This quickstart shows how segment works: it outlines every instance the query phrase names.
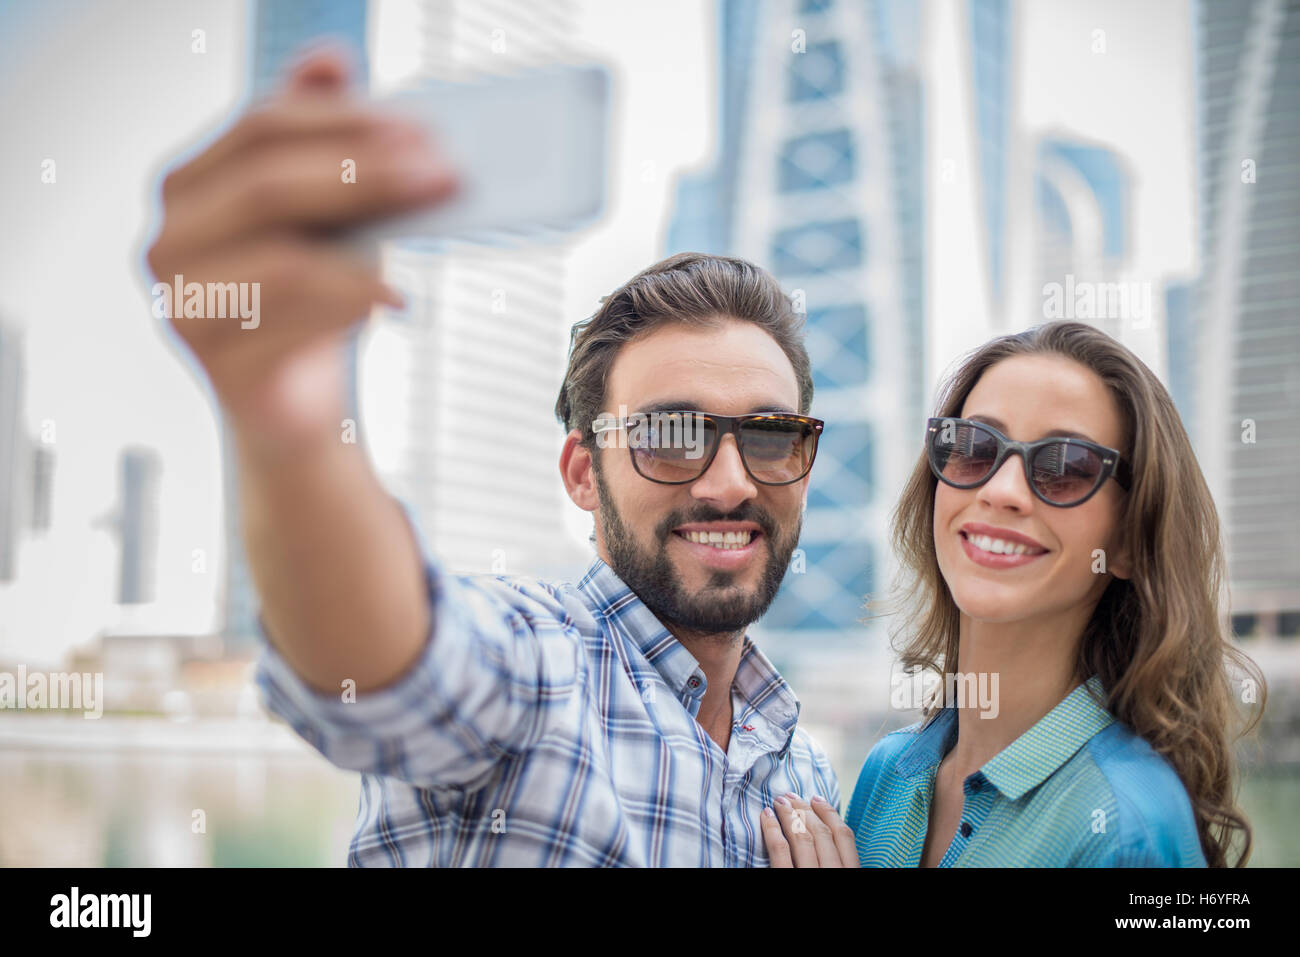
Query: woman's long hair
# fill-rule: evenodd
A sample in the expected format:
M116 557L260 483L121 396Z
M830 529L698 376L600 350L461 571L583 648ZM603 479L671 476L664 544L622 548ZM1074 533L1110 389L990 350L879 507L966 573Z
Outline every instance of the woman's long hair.
M1086 323L1060 321L994 339L966 356L941 390L935 416L959 417L965 400L983 373L997 362L1013 356L1046 354L1068 357L1095 372L1113 393L1122 411L1128 447L1119 449L1133 469L1132 489L1123 497L1118 523L1121 546L1128 546L1132 578L1111 580L1083 633L1076 665L1079 682L1097 673L1109 698L1101 704L1173 764L1190 797L1203 850L1210 866L1226 866L1234 838L1244 841L1235 864L1244 865L1252 848L1252 829L1235 800L1231 726L1240 722L1228 664L1239 668L1244 686L1256 689L1260 707L1242 734L1258 724L1267 689L1258 666L1229 641L1224 550L1215 505L1173 402L1163 385L1137 357L1111 337ZM923 449L890 521L901 567L891 605L905 612L893 632L905 670L924 669L940 676L957 665L960 614L938 566L933 529L936 480ZM928 718L942 702L936 700L925 710Z

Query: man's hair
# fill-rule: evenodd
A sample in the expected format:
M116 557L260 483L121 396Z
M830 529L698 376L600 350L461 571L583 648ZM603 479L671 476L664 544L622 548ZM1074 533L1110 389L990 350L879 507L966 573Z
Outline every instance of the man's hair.
M810 362L803 340L804 321L772 275L746 260L685 251L650 266L601 301L602 305L594 315L573 325L568 366L555 408L556 417L568 430L579 429L584 445L591 449L595 441L592 424L602 410L610 371L621 346L671 321L701 327L714 327L729 319L753 322L772 336L791 362L799 388L799 414L808 414L814 393Z

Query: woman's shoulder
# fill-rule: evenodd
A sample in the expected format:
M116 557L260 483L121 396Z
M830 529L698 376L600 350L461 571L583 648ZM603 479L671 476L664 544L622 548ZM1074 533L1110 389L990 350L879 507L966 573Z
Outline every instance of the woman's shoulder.
M855 784L846 823L856 830L856 822L851 822L848 817L859 817L883 785L888 792L888 779L895 774L898 762L927 726L928 721L922 720L886 734L874 745L864 761Z
M1173 765L1144 739L1122 722L1115 721L1092 738L1088 745L1088 754L1104 788L1112 799L1116 818L1112 855L1118 859L1111 866L1122 866L1127 859L1134 866L1205 866L1192 804L1186 789Z
M862 773L866 773L870 769L876 771L893 763L916 739L930 722L924 719L885 734L872 748L864 762Z

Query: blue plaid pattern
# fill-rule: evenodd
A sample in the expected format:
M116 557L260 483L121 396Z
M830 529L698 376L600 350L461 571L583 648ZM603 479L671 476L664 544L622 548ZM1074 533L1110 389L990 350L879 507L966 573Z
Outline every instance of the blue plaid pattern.
M1099 678L1094 676L1071 693L1033 727L964 781L963 817L939 865L943 867L1206 867L1189 798L1174 768L1146 742L1095 702L1088 689L1104 700ZM956 710L948 706L929 719L889 734L874 747L860 772L845 822L854 831L862 866L917 867L921 860L938 765L957 740Z
M596 558L576 586L500 576L453 576L421 542L435 626L418 663L393 685L347 703L304 684L268 641L258 662L256 678L268 706L333 764L362 773L359 813L348 859L349 866L768 866L758 815L782 793L819 794L840 810L839 783L825 754L797 724L800 706L790 687L747 635L732 688L733 726L726 754L695 720L706 688L705 674L695 660L602 560Z

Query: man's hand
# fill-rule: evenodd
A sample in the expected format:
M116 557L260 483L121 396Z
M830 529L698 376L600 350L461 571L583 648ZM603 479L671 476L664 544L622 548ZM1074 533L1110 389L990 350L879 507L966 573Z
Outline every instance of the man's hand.
M205 368L233 431L243 535L268 637L302 679L320 692L338 695L343 686L362 693L388 685L411 668L433 633L421 555L404 515L373 473L363 443L343 442L342 421L347 412L345 353L346 329L379 302L400 303L381 282L376 265L356 261L331 243L328 234L355 223L434 202L454 190L454 179L418 128L360 105L347 94L344 58L326 51L301 61L280 97L251 111L206 151L167 175L163 189L164 223L147 259L159 283L258 283L258 321L244 326L240 318L190 317L173 301L169 321Z
M433 203L455 191L455 177L417 127L363 106L347 93L347 63L338 53L322 52L301 61L280 96L248 112L223 136L196 158L168 173L163 184L164 224L147 257L157 281L171 285L179 274L185 283L260 283L260 320L243 329L239 318L186 318L178 302L172 305L170 322L204 367L231 422L243 439L287 452L302 442L337 433L345 407L345 378L340 347L347 327L380 302L400 306L400 299L382 283L376 265L356 261L329 241L328 232L351 224ZM353 163L354 181L344 181L345 160Z
M791 793L776 800L775 815L766 808L761 817L761 827L772 867L821 867L825 868L860 867L854 835L826 800L816 797L810 803Z

